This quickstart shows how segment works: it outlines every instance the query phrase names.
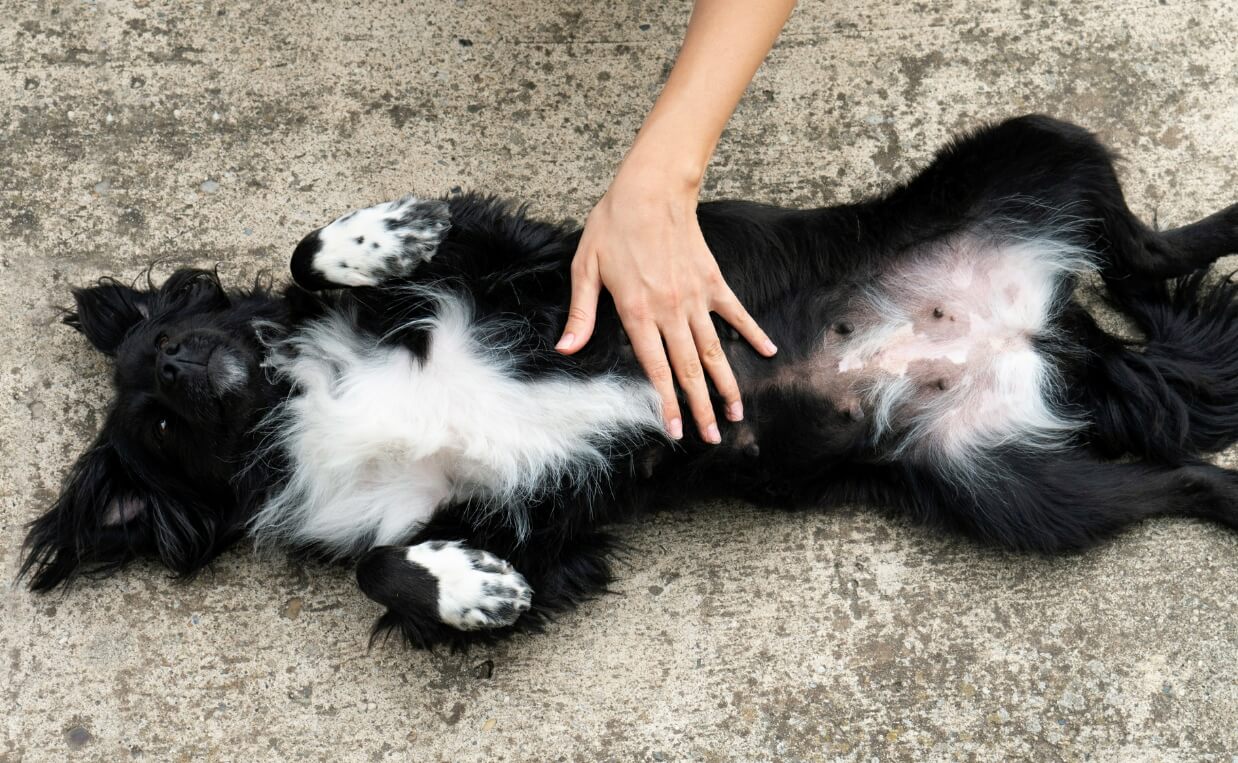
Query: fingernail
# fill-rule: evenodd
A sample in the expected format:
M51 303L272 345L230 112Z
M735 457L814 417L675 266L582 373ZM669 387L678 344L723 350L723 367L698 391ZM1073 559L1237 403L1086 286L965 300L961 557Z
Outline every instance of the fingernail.
M778 349L776 345L771 341L767 339L764 344L765 351L768 355L772 355L777 353Z
M727 415L729 420L733 422L737 422L742 420L744 414L743 405L741 401L736 401L727 406Z
M711 423L706 429L705 440L711 444L719 444L721 441L720 433L716 424Z
M673 440L680 440L683 436L683 428L682 421L680 418L676 418L669 421L668 431Z
M574 333L568 333L562 336L562 337L555 347L556 350L563 350L571 347L574 343L575 337Z

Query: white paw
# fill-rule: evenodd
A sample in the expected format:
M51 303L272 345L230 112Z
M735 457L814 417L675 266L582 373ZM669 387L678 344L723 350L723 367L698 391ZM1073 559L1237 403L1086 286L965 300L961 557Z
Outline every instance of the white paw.
M386 281L408 276L419 266L432 258L451 225L448 204L441 200L422 200L409 196L402 199L354 211L307 235L296 247L291 264L293 277L302 286L312 290L336 287L373 286Z
M409 547L405 559L426 569L437 580L439 616L442 622L460 630L475 630L501 627L513 624L530 607L533 591L522 576L506 561L487 552L466 547L458 542L430 541Z

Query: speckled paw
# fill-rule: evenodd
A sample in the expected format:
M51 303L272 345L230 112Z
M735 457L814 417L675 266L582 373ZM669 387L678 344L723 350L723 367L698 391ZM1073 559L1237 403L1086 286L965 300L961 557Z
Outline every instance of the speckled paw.
M442 622L460 630L474 630L496 628L511 625L531 606L533 591L524 578L510 563L487 552L466 547L459 542L432 541L409 547L406 559L423 567L435 578L438 588L438 612Z
M302 287L312 290L345 287L371 286L409 276L419 266L431 259L450 227L450 215L447 203L441 200L424 200L408 197L352 212L307 235L296 247L291 264L292 277Z

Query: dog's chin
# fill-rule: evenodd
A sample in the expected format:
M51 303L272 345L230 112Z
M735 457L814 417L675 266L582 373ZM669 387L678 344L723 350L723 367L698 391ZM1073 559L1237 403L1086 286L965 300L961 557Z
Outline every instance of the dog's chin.
M235 350L227 347L219 347L212 353L207 362L206 374L212 393L221 398L240 391L246 387L250 380L251 372L247 360Z

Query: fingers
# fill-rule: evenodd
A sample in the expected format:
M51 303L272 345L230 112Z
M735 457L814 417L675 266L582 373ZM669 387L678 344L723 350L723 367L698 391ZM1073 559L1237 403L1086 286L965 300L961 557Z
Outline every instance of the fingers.
M710 444L718 444L721 440L704 372L704 368L693 333L686 321L662 327L663 335L675 376L685 393L689 407L703 439Z
M726 418L733 423L743 420L743 409L739 386L731 368L713 322L707 313L703 316L695 316L690 325L701 364L718 393L723 399Z
M646 375L662 400L663 416L668 433L675 441L683 437L683 424L674 385L674 378L663 343L661 334L656 325L650 320L639 320L625 319L624 324L634 352Z
M582 257L579 251L571 266L572 295L566 324L560 340L556 345L556 350L569 355L577 351L586 344L592 335L601 285L596 256L591 253Z
M712 309L750 343L754 349L766 357L771 357L777 352L777 348L774 344L742 305L732 291L727 290L716 298Z
M556 349L570 355L584 347L594 333L600 292L604 284L615 298L615 305L638 361L661 399L665 426L672 439L683 437L683 418L676 387L683 389L684 401L705 442L717 445L722 440L711 395L710 381L725 405L726 418L734 423L743 419L744 412L738 385L710 314L717 313L765 357L773 356L778 350L724 282L702 239L676 259L663 258L651 264L629 252L606 252L606 260L590 242L588 229L571 265L572 294L567 321Z

